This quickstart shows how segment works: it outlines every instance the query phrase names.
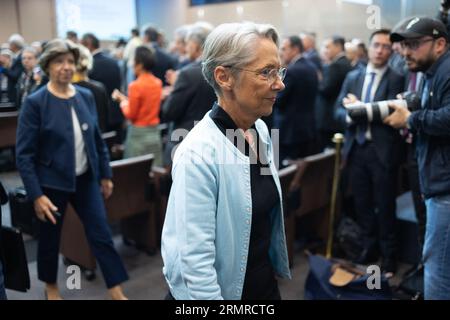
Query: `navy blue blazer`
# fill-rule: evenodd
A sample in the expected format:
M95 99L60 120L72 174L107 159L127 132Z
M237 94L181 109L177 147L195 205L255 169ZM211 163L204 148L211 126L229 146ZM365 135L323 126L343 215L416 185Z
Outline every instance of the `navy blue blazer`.
M423 103L422 108L412 113L408 120L410 126L416 137L416 152L419 169L419 174L421 189L426 198L450 194L450 82L450 51L446 51L425 73L425 77L429 84L426 99Z
M68 192L74 192L76 184L74 135L70 104L64 99L57 98L48 91L47 87L43 87L29 96L25 101L19 116L17 133L16 156L17 167L19 171L29 198L33 201L43 194L42 187L50 188ZM93 175L99 180L112 177L112 171L109 164L109 156L107 148L102 138L98 127L95 101L91 92L84 88L76 86L76 93L73 104L82 130L89 166Z
M280 143L290 145L312 140L315 136L315 118L314 109L316 98L318 91L318 78L316 69L314 65L306 59L302 57L293 64L288 66L286 76L284 80L285 89L278 93L276 102L273 111L273 127L280 130Z
M381 123L372 123L371 128L372 140L375 145L377 155L380 161L388 167L391 165L397 165L401 159L401 150L402 140L399 131ZM361 100L364 81L366 73L366 68L359 68L352 71L347 75L336 103L337 117L339 123L345 124L345 117L347 113L342 103L343 98L350 93L355 95L360 100ZM404 82L404 78L393 70L388 67L379 84L374 96L374 101L380 101L384 100L395 99L398 93L403 92ZM345 134L345 141L343 149L344 159L348 158L355 141L357 125L352 124L347 127Z

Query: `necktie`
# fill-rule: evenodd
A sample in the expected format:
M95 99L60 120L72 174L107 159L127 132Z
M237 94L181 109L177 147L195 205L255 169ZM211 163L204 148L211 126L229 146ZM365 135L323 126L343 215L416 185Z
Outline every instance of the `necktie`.
M357 142L361 145L365 143L366 139L366 133L368 126L367 122L366 122L359 125L356 138ZM366 103L371 102L372 98L371 99L372 92L372 88L374 83L375 77L375 72L371 72L370 75L370 79L366 91L364 98L364 103Z
M422 93L421 100L421 104L422 108L424 108L428 99L429 93L429 81L428 79L424 77Z
M410 74L410 78L409 91L416 92L417 78L417 73L415 72L411 72Z

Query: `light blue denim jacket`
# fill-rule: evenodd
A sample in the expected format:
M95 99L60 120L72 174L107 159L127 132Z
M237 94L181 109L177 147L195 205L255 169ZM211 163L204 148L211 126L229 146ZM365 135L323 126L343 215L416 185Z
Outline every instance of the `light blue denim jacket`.
M237 300L241 299L246 269L252 218L252 204L250 180L250 159L240 152L233 144L219 129L208 114L195 126L183 141L175 153L172 172L173 180L162 235L162 256L164 264L163 272L172 294L176 300L201 299L216 299ZM277 171L273 159L272 145L267 128L262 120L258 120L255 125L261 140L266 145L267 155L270 160L270 171L273 176L279 193L280 201L271 213L272 229L269 256L273 267L277 275L284 278L291 278L288 263L281 198L281 189Z

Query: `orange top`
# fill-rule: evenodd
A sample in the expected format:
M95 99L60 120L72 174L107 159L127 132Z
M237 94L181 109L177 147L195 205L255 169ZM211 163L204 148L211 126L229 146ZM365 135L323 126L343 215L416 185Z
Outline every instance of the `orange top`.
M128 93L128 101L122 101L121 106L124 116L136 126L154 126L160 124L160 117L159 119L162 89L162 81L151 74L147 73L143 73L136 80L129 84Z

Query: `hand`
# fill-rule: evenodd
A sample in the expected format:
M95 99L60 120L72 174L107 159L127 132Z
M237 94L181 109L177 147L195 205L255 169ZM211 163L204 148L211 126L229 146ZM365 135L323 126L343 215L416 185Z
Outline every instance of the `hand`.
M34 73L33 76L33 78L38 86L41 83L42 79L42 77L40 73Z
M173 86L177 79L178 75L178 71L175 71L171 69L170 69L166 71L165 77L166 81L169 85Z
M104 199L108 199L112 194L113 190L113 184L112 180L108 179L102 179L101 182L101 191L104 197Z
M47 219L51 221L52 223L56 225L56 220L53 213L57 212L58 208L54 205L48 197L44 195L42 195L34 201L34 206L35 212L38 218L46 223Z
M173 87L171 86L164 86L162 90L161 101L165 100L171 93L173 91Z
M342 102L343 102L344 107L348 105L348 104L352 104L358 102L359 102L358 98L354 95L350 93L346 96L348 97L344 97Z
M394 128L398 129L407 127L407 121L411 113L407 108L394 102L389 102L391 103L388 103L389 108L393 109L395 111L394 112L383 120L384 124L386 124L393 127Z
M115 90L113 91L111 96L113 100L115 100L119 102L123 102L122 101L127 99L127 97L117 89L113 89Z

